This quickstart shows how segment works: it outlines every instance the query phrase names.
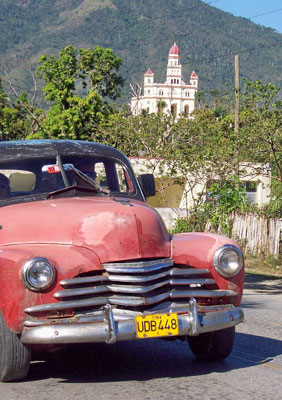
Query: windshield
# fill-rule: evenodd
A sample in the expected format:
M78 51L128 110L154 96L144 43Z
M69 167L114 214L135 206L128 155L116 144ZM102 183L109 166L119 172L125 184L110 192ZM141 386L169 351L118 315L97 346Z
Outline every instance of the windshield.
M80 156L62 157L57 156L56 158L47 158L25 159L15 162L0 163L0 203L38 200L44 198L54 197L66 193L68 197L81 195L85 196L108 195L123 196L135 194L136 188L128 170L120 161L101 157Z

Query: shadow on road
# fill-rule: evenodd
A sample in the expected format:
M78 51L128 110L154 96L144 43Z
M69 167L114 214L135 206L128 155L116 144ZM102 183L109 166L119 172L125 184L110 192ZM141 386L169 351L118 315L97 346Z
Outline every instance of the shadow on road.
M231 357L238 360L238 368L242 368L261 364L266 365L271 363L270 366L274 366L272 362L275 357L282 355L282 341L265 337L242 333L236 333L236 339L237 343L234 347ZM282 371L282 367L280 363L280 366L275 366L275 370L276 369Z
M277 356L282 355L282 341L243 333L236 333L236 340L233 352L224 362L207 363L196 361L186 341L168 341L156 339L140 341L120 342L114 345L98 344L74 345L54 354L48 354L41 360L32 362L31 368L27 380L32 381L54 379L58 382L76 383L99 382L121 382L134 381L147 382L154 379L167 378L176 378L188 376L203 376L215 372L222 373L238 369L247 368L261 364L266 365L273 365L272 361ZM262 294L282 294L282 279L257 275L247 274L245 281L245 289ZM256 307L260 306L251 299L243 302L243 308Z
M246 274L245 277L245 281L244 288L246 289L250 289L254 291L259 293L263 293L268 294L266 293L275 294L282 294L282 279L274 277L261 275L250 274Z
M282 354L282 341L241 333L237 333L233 353L223 362L204 363L196 361L187 343L178 341L172 342L156 339L143 341L118 343L114 345L99 344L83 345L71 347L59 353L49 356L45 360L33 362L27 379L31 381L42 380L52 378L60 382L76 383L81 382L107 382L148 381L161 378L175 378L187 376L197 376L206 375L214 372L221 373L236 369L246 368L263 363L271 362L274 357Z

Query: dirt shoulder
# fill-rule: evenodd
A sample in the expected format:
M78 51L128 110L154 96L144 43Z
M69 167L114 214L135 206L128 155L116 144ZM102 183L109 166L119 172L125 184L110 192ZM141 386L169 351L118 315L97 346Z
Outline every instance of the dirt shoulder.
M260 257L246 256L245 259L245 269L247 273L254 274L262 275L271 277L282 278L282 259L281 257L277 259L273 257L263 258L265 257Z
M271 257L266 258L262 257L246 256L245 259L245 273L246 271L244 289L250 289L263 294L282 294L282 261L281 257L278 259Z

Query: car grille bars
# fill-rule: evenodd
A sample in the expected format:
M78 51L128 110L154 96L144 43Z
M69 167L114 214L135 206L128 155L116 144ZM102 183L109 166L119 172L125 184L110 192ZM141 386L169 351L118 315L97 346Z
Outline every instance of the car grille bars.
M172 259L167 258L155 260L113 263L107 263L103 264L104 271L103 274L63 280L59 283L64 288L53 295L58 301L54 303L39 305L27 308L25 312L29 314L75 309L76 312L91 308L96 310L107 304L109 304L134 311L145 311L147 306L149 312L150 306L163 302L182 301L188 302L191 297L198 298L207 298L230 297L237 296L236 292L229 290L218 290L216 284L215 280L211 278L208 269L197 269L189 267L175 267Z

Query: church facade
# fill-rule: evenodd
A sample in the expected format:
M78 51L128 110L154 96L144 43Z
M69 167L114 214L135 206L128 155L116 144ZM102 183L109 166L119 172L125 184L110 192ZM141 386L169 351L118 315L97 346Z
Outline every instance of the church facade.
M169 49L166 79L164 83L154 83L154 74L149 68L144 75L144 83L142 92L131 99L131 111L133 115L139 115L144 109L149 113L155 113L159 112L170 113L177 119L182 116L186 118L191 118L191 114L194 110L195 106L195 97L198 87L198 77L194 70L190 76L189 84L185 84L182 75L182 70L180 50L176 43Z

